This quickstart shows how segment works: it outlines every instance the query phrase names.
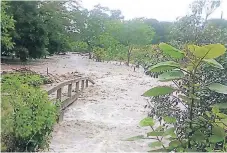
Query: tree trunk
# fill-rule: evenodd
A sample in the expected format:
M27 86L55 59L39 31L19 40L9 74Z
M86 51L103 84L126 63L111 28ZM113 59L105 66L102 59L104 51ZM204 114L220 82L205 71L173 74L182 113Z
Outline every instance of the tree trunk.
M89 59L92 59L92 55L90 51L89 54Z
M127 65L128 67L130 62L131 50L132 50L130 46L129 47L129 48L127 56Z
M91 51L92 53L92 48L91 44L87 41L84 41L87 43L88 47L89 55L89 59L92 59L92 56Z
M130 58L130 53L128 51L127 60L127 64L126 62L127 66L129 66Z

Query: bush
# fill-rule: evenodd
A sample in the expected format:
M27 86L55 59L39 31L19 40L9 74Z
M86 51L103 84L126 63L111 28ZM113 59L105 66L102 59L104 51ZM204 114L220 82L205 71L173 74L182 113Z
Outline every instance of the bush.
M94 49L94 58L95 58L97 62L102 62L100 61L104 60L105 56L106 56L106 52L105 52L104 48L95 47L97 48Z
M46 79L47 78L44 78L37 74L34 74L26 72L24 73L10 73L3 75L2 81L3 85L4 88L2 89L9 89L6 87L14 88L14 86L12 86L12 82L15 86L15 84L20 84L18 85L24 84L28 84L29 86L38 87L43 84Z
M57 119L57 106L48 100L48 96L46 92L41 90L37 84L41 84L42 79L36 75L22 75L18 73L16 74L7 74L3 76L2 81L2 97L1 110L2 114L1 119L2 128L1 133L1 137L2 141L1 145L2 147L1 151L37 151L44 148L48 147L48 141L54 125Z
M71 52L88 52L89 51L87 43L78 41L74 42L71 43L72 49L71 47Z

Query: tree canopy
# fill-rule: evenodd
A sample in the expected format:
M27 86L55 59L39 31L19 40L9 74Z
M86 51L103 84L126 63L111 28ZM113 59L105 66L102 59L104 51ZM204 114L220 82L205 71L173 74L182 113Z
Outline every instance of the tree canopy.
M111 10L110 8L99 5L94 6L94 8L90 10L83 8L78 1L29 1L31 2L20 1L2 2L1 16L2 20L1 24L2 36L1 40L2 44L1 48L4 55L15 55L25 61L29 58L41 58L47 55L57 54L63 52L73 51L86 52L90 52L90 58L92 58L92 53L98 48L102 48L106 59L119 60L123 59L130 63L131 49L156 44L163 42L180 43L196 43L200 42L207 43L217 42L217 39L226 42L226 31L227 21L223 19L208 19L211 13L221 4L218 0L214 2L206 0L200 0L192 3L191 8L191 14L181 18L174 22L159 21L151 18L137 18L125 20L120 10ZM205 14L204 18L201 14ZM214 35L213 39L209 39Z

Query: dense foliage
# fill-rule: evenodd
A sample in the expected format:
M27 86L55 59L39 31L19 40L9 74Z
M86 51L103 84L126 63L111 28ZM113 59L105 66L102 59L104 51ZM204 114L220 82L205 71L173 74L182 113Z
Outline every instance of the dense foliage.
M214 98L211 102L200 98L202 91L209 90L223 95L227 95L227 86L222 84L219 82L207 82L207 77L204 77L203 71L201 71L202 65L210 65L215 69L223 69L223 66L214 59L225 54L226 48L220 44L212 44L203 46L191 45L187 45L187 49L182 51L162 42L159 46L164 54L171 57L176 60L183 59L180 62L170 61L161 62L150 67L150 71L157 72L164 72L158 76L159 81L164 82L172 81L175 85L167 86L158 86L151 89L144 93L143 96L152 97L152 100L157 100L156 97L167 95L169 101L158 101L166 104L164 107L169 110L152 116L154 117L147 117L140 122L140 126L151 126L152 131L147 133L147 136L139 136L131 138L129 140L154 137L157 141L152 142L149 145L152 149L156 147L162 147L163 149L154 151L170 151L185 152L198 151L207 152L220 151L225 152L227 148L226 142L227 138L226 132L227 128L227 116L226 112L227 108L226 100L221 103ZM182 85L183 81L187 82ZM157 106L154 110L158 110ZM156 119L158 123L154 123Z
M15 55L25 62L29 58L41 58L49 54L64 52L70 50L69 41L69 37L67 34L67 26L69 26L70 21L64 13L68 13L65 6L65 2L51 2L29 1L31 2L23 1L13 1L9 2L3 2L1 6L1 17L3 22L1 22L2 34L2 55Z
M72 51L83 52L89 52L91 59L96 47L105 49L105 55L102 60L113 60L126 61L127 63L136 61L135 56L143 49L145 45L158 44L162 42L169 42L175 46L181 48L184 43L216 43L221 41L226 43L226 25L227 21L223 19L214 19L208 20L209 15L220 5L219 2L210 3L206 0L202 0L193 2L192 9L192 14L181 18L174 22L160 22L156 19L142 18L136 18L129 20L125 20L120 10L112 10L106 7L99 5L94 6L93 10L88 10L82 7L80 3L76 1L45 1L21 2L17 1L7 2L3 2L1 7L2 29L2 55L15 55L25 62L29 58L40 58L57 53ZM201 16L205 7L206 18L203 20Z
M7 12L9 8L9 7L6 2L2 2L1 5L1 48L3 52L3 48L7 49L11 49L12 48L14 44L12 40L12 33L14 30L15 25L14 24L15 21L13 20L12 16L7 14Z
M34 74L20 73L10 73L2 76L1 95L2 95L1 108L1 151L37 151L44 148L48 147L50 135L53 129L53 125L56 123L57 117L57 106L48 100L48 96L47 93L39 88L39 85L43 84L44 78L42 78L38 75Z

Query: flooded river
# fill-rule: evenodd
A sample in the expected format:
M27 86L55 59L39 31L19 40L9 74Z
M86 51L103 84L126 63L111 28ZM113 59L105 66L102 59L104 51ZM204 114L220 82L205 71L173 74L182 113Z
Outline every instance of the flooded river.
M147 99L141 96L148 89L159 84L157 80L145 75L142 69L136 69L135 73L133 69L134 68L114 63L107 63L95 62L84 57L74 54L69 54L67 55L62 55L54 56L49 59L38 60L40 62L34 62L29 65L30 69L46 74L47 66L49 73L56 75L62 75L76 71L86 76L88 76L95 81L95 84L84 90L84 92L79 99L66 110L63 121L59 124L55 126L50 146L50 151L60 152L58 151L87 152L141 152L148 151L148 142L141 140L133 142L123 141L125 139L132 136L143 134L145 134L148 129L139 127L138 125L139 121L148 115L144 107L147 103ZM2 70L6 70L15 67L19 68L21 66L15 65L2 65Z

